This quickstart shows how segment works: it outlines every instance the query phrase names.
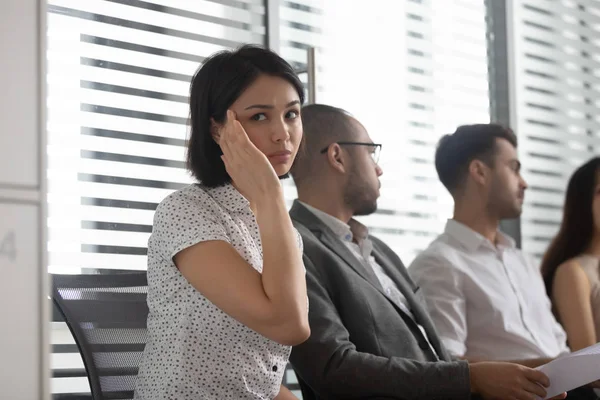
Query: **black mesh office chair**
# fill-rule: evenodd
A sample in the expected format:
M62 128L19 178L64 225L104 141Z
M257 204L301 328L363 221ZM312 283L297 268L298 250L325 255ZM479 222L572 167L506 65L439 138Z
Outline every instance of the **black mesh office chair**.
M92 398L96 400L132 399L138 368L147 338L146 326L148 311L146 300L147 294L147 280L145 272L136 272L105 275L53 275L53 301L64 318L73 336L81 354L91 388Z

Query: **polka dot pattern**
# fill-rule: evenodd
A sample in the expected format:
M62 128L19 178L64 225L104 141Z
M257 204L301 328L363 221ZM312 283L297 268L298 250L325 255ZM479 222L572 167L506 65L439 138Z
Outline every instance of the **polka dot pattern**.
M291 348L274 342L247 327L223 312L196 290L179 272L172 260L178 252L199 242L211 240L222 240L231 244L253 268L262 273L262 248L258 225L246 199L230 184L215 188L208 188L195 184L169 195L158 207L155 214L153 229L148 245L148 303L150 311L148 319L148 341L138 375L135 399L153 400L244 399L273 399L279 391ZM298 233L300 248L302 243Z

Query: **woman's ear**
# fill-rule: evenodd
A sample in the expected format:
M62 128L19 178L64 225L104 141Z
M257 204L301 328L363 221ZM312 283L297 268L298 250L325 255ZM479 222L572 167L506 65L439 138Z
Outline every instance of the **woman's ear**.
M218 145L220 141L220 127L218 123L212 118L210 120L210 132L213 139Z

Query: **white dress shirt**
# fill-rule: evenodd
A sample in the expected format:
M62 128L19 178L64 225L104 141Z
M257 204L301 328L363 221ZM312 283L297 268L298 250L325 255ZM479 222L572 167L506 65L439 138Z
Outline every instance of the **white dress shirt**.
M510 237L498 232L496 247L484 237L464 225L453 220L449 220L443 233L422 253L414 260L409 270L413 278L423 291L432 318L444 345L453 355L490 360L516 360L558 356L569 351L566 342L566 334L553 315L540 272L521 252Z
M372 253L373 249L373 245L368 236L368 228L353 218L350 222L351 226L336 218L322 211L303 202L300 202L324 223L344 244L365 267L373 270L387 297L416 322L413 314L409 306L406 298L394 282L387 274L383 268L376 260ZM428 342L433 354L437 355L423 327L417 323L418 326L424 337Z

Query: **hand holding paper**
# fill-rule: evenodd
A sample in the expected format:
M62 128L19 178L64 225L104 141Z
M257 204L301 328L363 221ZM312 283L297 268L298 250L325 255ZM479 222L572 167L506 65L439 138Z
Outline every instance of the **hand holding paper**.
M590 383L595 381L600 380L600 343L599 343L576 352L565 355L535 369L537 369L547 375L550 380L550 385L547 389L547 398L553 397L565 392Z

